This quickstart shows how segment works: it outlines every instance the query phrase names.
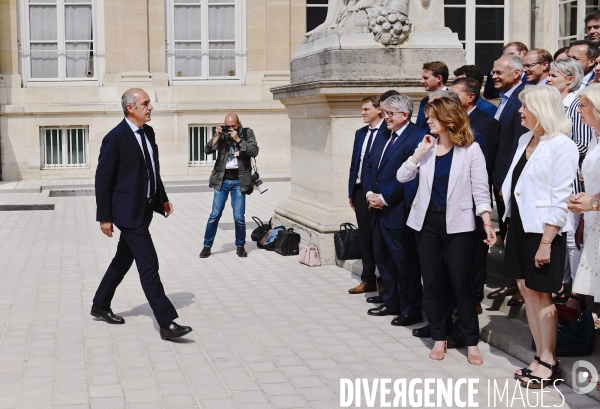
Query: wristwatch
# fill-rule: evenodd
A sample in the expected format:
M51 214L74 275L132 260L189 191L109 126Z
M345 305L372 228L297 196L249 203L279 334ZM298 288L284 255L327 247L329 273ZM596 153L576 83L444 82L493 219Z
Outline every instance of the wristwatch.
M594 211L598 211L598 206L599 202L597 199L596 201L592 203L592 207Z

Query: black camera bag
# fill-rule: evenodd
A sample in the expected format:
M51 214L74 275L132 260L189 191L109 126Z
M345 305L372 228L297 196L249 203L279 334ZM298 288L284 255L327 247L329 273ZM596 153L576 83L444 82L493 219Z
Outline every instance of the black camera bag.
M279 232L275 241L275 251L279 254L286 256L298 255L299 251L300 235L294 232L292 228L287 229Z

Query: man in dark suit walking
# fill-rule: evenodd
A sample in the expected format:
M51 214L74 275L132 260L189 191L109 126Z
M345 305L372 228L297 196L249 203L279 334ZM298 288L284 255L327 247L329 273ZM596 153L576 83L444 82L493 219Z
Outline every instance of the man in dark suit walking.
M501 238L506 236L506 225L502 220L505 208L501 193L501 188L516 150L519 138L529 130L522 126L519 110L522 104L518 96L525 86L521 80L524 67L520 57L513 55L504 55L494 62L493 79L496 89L500 90L500 96L502 100L494 117L500 122L500 132L498 146L492 175L492 179L498 214ZM506 285L487 295L491 299L501 298L512 295L509 305L519 305L524 302L522 296L519 292L515 280L507 280Z
M147 93L140 89L133 88L126 91L120 100L126 118L105 136L102 142L95 180L97 211L97 220L103 233L109 237L113 235L115 224L121 232L116 253L101 282L93 300L91 315L102 319L111 324L125 324L124 319L111 311L111 302L117 287L121 282L135 260L138 268L142 287L160 327L160 335L162 339L178 338L192 331L192 327L180 326L173 321L178 315L174 307L166 295L158 273L159 268L157 255L148 229L155 211L167 218L174 210L168 199L160 175L159 157L153 129L145 123L150 121L153 108Z
M368 124L356 131L349 179L349 204L355 212L362 246L362 265L361 284L347 291L351 294L358 294L370 291L375 291L377 287L377 279L375 273L376 266L374 257L372 228L370 222L368 205L363 187L364 170L372 147L380 134L385 133L387 125L380 110L380 100L378 96L370 96L362 100L362 115L364 122Z
M420 272L416 263L408 263L406 257L404 231L409 210L405 202L405 186L397 180L396 174L401 165L412 155L424 131L410 122L413 108L412 101L405 95L393 95L382 102L382 109L388 129L381 136L373 147L365 171L364 179L366 195L371 211L371 223L373 227L373 237L376 263L385 287L382 305L369 310L367 314L376 316L399 315L392 321L392 325L406 326L423 321L421 309L422 301L422 292Z

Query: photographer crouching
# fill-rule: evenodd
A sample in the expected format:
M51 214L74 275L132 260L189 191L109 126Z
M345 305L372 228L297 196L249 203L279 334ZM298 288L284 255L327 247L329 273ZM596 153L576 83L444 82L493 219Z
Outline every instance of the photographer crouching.
M207 223L204 239L204 247L200 254L200 258L206 258L210 256L219 221L229 194L231 194L231 201L235 225L235 244L237 248L236 254L240 257L248 257L244 247L246 234L245 217L245 205L246 195L252 193L253 188L251 158L256 157L259 151L253 129L242 127L237 114L231 113L225 117L224 124L216 126L216 133L207 143L205 149L207 155L216 151L218 155L209 182L209 187L214 188L212 210Z

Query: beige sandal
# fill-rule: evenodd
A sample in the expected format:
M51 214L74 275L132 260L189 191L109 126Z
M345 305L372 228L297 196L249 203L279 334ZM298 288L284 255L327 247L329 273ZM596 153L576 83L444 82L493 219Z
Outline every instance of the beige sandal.
M447 351L447 341L445 341L444 346L444 351L431 351L429 355L429 356L431 359L440 361L444 359L445 354Z

